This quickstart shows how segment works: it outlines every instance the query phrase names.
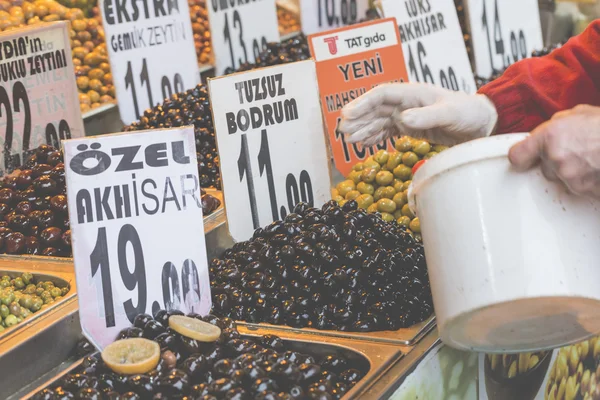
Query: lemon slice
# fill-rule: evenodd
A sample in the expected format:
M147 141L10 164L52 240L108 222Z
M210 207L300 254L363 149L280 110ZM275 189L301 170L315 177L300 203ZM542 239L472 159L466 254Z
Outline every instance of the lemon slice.
M221 329L218 327L209 323L194 318L178 315L174 315L169 318L169 327L184 336L203 342L214 342L221 336Z
M158 343L144 338L130 338L116 341L109 345L102 351L101 356L106 365L112 370L117 373L128 375L141 374L148 372L156 367L160 359L160 347Z

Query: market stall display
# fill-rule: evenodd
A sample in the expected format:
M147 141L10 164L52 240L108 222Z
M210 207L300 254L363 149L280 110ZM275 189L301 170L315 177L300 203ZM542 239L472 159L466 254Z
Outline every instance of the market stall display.
M340 182L332 191L332 198L341 206L352 200L356 201L359 208L366 209L368 213L380 212L382 219L389 222L394 221L414 234L416 238L420 241L420 227L419 220L409 208L407 199L408 189L413 175L423 162L447 148L445 146L433 145L423 140L418 140L408 137L402 137L395 142L396 151L391 152L380 150L362 162L355 165L344 181Z
M224 252L222 258L211 260L210 269L214 313L241 321L286 325L299 328L361 332L392 330L408 327L429 317L432 312L431 296L422 246L414 241L399 225L382 220L378 214L369 214L357 208L357 201L350 200L342 208L334 201L327 202L321 210L301 203L282 221L276 221L265 227L256 230L251 240L238 243Z
M132 338L145 338L149 343L146 358L153 359L152 353L160 351L160 360L137 364L138 373L128 374L113 371L129 369L110 364L113 370L106 364L107 350L85 357L79 367L52 383L51 387L39 391L31 399L46 399L58 395L68 399L69 394L84 398L100 397L133 399L150 398L159 399L189 396L193 398L264 399L291 399L306 396L325 399L339 399L361 380L369 370L369 363L357 353L339 348L334 351L323 351L318 344L311 348L299 349L296 343L271 335L252 337L240 335L233 320L209 315L203 318L197 315L188 316L216 326L220 332L216 341L201 341L179 333L172 320L183 313L159 310L154 317L143 314L136 316L133 327L125 329L117 340ZM128 351L129 356L142 353L139 344L132 343Z
M41 23L63 20L70 21L71 25L70 36L73 59L79 92L81 111L84 113L103 104L115 102L115 92L107 56L105 40L102 27L95 18L86 18L83 12L78 8L68 8L53 0L36 0L32 2L25 1L12 3L6 2L0 2L0 32Z

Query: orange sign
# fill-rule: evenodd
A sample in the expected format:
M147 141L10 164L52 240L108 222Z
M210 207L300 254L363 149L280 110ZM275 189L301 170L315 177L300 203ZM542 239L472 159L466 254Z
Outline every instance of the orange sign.
M337 29L308 36L311 53L316 62L318 81L322 106L336 167L345 177L351 170L353 165L372 155L379 149L394 149L394 144L392 138L368 149L359 144L346 143L344 135L337 128L340 120L341 109L348 103L374 87L383 83L408 81L396 18L388 18Z

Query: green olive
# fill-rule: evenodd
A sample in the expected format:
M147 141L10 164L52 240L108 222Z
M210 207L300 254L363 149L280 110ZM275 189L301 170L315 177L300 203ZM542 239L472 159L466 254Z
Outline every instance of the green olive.
M31 284L30 284L24 289L23 293L26 294L34 294L36 289L35 285Z
M396 192L400 192L403 191L403 183L402 181L398 179L394 179L392 186L395 190Z
M0 288L5 288L10 286L10 281L8 280L1 280L0 283Z
M375 191L373 196L375 201L377 202L380 199L384 197L384 193L385 187L378 187Z
M20 306L29 309L31 306L33 302L33 300L31 296L29 295L24 295L19 301Z
M14 302L8 306L8 307L11 314L18 316L20 315L20 312L21 308L18 303Z
M21 317L24 319L28 317L32 314L32 312L26 308L22 308L21 311Z
M403 193L404 192L397 192L392 199L396 205L398 209L402 209L400 208L406 204L406 202Z
M353 190L349 192L348 192L345 197L344 199L348 201L353 200L354 200L359 196L362 194L357 190Z
M348 174L347 179L352 181L356 184L360 182L361 180L361 172L357 171L352 171Z
M0 304L0 317L5 318L10 314L9 308L6 305L2 304L1 306Z
M15 297L14 293L11 291L5 291L1 294L0 295L0 302L5 305L7 306L14 301Z
M15 280L14 285L16 289L21 289L25 288L25 284L21 277L16 277Z
M366 183L371 183L375 181L376 175L378 171L374 168L364 168L361 174L361 180Z
M43 283L43 286L45 290L49 290L54 287L54 283L50 281L47 281Z
M448 146L438 145L433 145L433 151L439 153L443 151L448 149Z
M37 287L35 293L38 296L40 296L44 291L43 287Z
M394 176L398 179L402 181L405 181L411 179L412 175L412 173L411 168L403 164L395 168L393 172Z
M376 169L378 172L381 168L381 165L371 157L369 157L364 163L364 168L362 169L372 168Z
M381 212L393 213L396 209L396 203L395 203L391 200L387 198L382 198L377 201L378 210Z
M362 171L364 166L362 162L360 162L358 163L353 166L353 170L356 171Z
M402 161L404 165L411 168L419 161L419 157L413 152L405 152L402 157Z
M418 217L417 217L413 219L412 219L409 225L409 229L415 233L421 233L421 229L420 222Z
M415 216L408 204L405 204L402 208L402 214L410 218L411 219L415 218Z
M433 157L439 153L436 152L430 152L428 153L424 156L423 157L424 160L427 160Z
M385 212L381 212L381 217L384 221L389 222L395 221L394 220L394 218L392 214Z
M373 213L378 211L378 208L376 203L373 204L368 207L367 208L367 212L369 213Z
M3 275L5 276L2 276L1 280L5 280L9 281L12 279L7 275Z
M402 163L402 155L403 153L398 152L394 152L389 155L389 158L386 164L386 166L389 171L393 171L396 167Z
M38 297L34 297L33 300L32 305L30 309L32 312L36 312L40 310L43 305L43 301L42 299Z
M57 297L61 296L61 289L56 287L54 287L54 288L50 290L50 294L51 294L53 298L57 298Z
M12 315L8 315L4 320L6 327L10 327L15 325L19 322L18 321L16 316L11 314Z
M379 164L383 166L385 164L386 164L389 158L389 153L385 150L379 150L373 157L374 161L378 162Z
M396 220L399 225L404 227L408 227L410 223L410 218L406 216L402 216Z
M404 182L402 187L402 191L407 191L409 187L412 182L412 180L408 180Z
M393 187L389 186L385 187L384 186L383 194L383 198L393 199L393 198L396 193L395 189Z
M422 157L423 156L430 152L431 148L430 144L426 141L418 140L413 143L413 152Z
M351 180L346 180L344 181L339 183L336 187L338 191L340 196L345 197L346 194L351 191L356 189L356 187L355 183Z
M357 203L359 208L366 209L374 203L374 199L372 195L368 194L362 194L356 198Z
M368 183L362 182L361 182L357 184L357 190L362 194L367 194L371 195L374 193L375 189L373 185Z
M394 176L391 172L387 171L381 171L376 174L376 183L380 185L381 186L386 186L393 182Z
M332 199L335 201L339 203L340 201L344 200L344 197L338 195L338 196L333 197Z
M33 282L33 275L30 273L26 272L24 273L23 273L21 277L23 281L26 285L28 285Z
M412 146L411 139L410 137L405 136L398 139L395 143L395 147L397 151L401 152L405 152L411 150Z
M69 292L69 287L65 287L67 286L61 288L61 295L64 296Z

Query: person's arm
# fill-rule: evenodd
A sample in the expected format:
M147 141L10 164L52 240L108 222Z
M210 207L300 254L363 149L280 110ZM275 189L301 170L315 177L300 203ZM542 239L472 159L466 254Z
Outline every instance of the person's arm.
M498 113L496 133L529 132L542 123L550 119L556 112L572 108L579 104L586 104L600 106L600 19L593 21L583 33L571 39L562 47L543 57L526 59L514 64L499 78L481 88L478 93L486 95L494 104Z

